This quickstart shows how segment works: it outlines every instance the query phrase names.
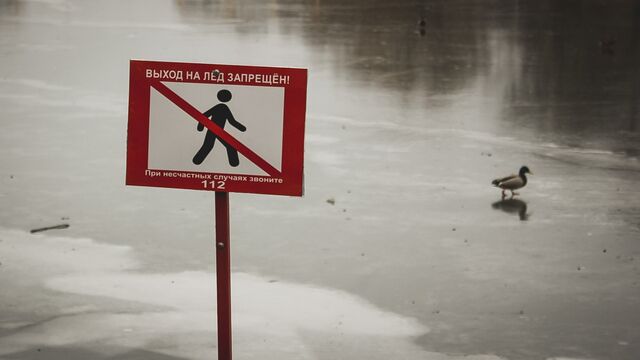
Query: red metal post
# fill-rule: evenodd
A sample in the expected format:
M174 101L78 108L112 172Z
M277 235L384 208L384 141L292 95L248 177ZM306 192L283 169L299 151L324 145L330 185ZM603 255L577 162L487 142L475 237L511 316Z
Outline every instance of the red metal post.
M230 257L230 237L229 206L229 194L225 192L215 192L215 199L216 251L217 306L218 355L218 360L232 360L231 302L231 280Z

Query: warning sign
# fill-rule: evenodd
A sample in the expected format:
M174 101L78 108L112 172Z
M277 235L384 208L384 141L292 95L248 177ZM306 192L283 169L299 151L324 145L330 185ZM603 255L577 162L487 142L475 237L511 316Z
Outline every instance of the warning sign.
M304 124L305 119L307 70L303 69L143 61L132 60L130 68L129 118L127 146L127 185L151 186L229 192L239 192L301 196L303 191Z

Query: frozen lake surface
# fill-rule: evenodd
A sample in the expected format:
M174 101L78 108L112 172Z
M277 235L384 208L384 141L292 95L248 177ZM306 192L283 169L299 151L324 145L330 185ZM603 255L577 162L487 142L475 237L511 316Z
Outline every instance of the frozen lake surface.
M90 2L57 0L0 0L0 297L0 359L203 359L216 357L213 225L213 193L124 186L129 59L300 67L309 68L304 198L231 194L235 354L238 359L436 359L448 360L607 359L636 360L640 350L640 66L640 6L637 1L520 2L448 1L179 1ZM517 199L503 201L490 180L516 171L526 164L534 173ZM31 235L29 229L68 223L70 228Z

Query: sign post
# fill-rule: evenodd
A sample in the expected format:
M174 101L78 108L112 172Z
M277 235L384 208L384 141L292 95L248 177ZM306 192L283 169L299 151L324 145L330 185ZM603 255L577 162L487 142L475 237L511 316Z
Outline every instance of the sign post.
M229 209L229 194L225 192L215 192L216 242L216 261L217 305L218 350L218 360L232 360L232 336L231 313L231 281L230 258L230 232Z
M130 78L126 184L131 185L211 191L215 192L215 222L218 353L219 360L232 360L231 292L229 192L298 196L303 196L304 133L306 102L307 69L210 64L201 64L132 60L130 64Z

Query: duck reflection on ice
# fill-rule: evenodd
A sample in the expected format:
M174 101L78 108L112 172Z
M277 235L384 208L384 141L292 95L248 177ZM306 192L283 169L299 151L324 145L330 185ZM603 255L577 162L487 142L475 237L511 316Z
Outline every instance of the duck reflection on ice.
M507 213L513 214L517 213L521 221L525 221L529 219L530 214L527 213L527 203L519 199L512 198L504 200L498 201L492 204L492 208L497 210L501 210Z

